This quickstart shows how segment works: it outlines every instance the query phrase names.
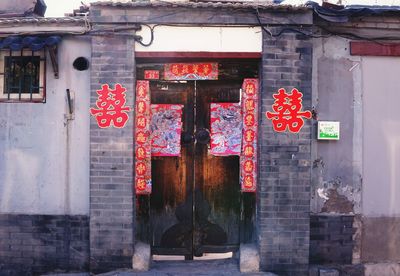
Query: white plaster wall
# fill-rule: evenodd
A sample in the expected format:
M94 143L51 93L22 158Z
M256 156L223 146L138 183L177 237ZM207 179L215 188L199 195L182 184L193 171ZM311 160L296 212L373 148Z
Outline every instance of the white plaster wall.
M0 103L0 213L41 214L88 214L89 208L89 125L90 77L89 70L80 72L73 69L72 64L75 58L81 56L90 59L91 52L90 41L79 38L68 38L64 37L59 48L58 56L60 75L60 79L55 79L49 56L47 59L46 90L47 95L45 104L39 103ZM75 111L74 120L67 122L65 115L67 111L66 91L68 87L75 96ZM67 131L70 135L68 143Z
M400 68L400 58L392 57L362 57L363 82L363 107L364 111L363 152L363 160L364 164L363 177L363 213L367 216L400 216L400 118L399 114L400 90L400 80L399 76Z
M156 26L154 29L154 40L151 46L145 47L136 42L135 51L140 52L167 52L169 51L184 52L262 52L262 33L260 27L188 27L166 26ZM150 30L146 26L142 26L142 30L136 33L143 37L143 42L147 44L150 40Z

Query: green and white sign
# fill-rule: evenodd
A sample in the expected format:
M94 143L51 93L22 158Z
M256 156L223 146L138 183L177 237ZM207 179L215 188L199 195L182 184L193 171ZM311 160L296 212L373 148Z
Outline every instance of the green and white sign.
M318 140L339 140L340 136L340 122L332 121L318 121Z

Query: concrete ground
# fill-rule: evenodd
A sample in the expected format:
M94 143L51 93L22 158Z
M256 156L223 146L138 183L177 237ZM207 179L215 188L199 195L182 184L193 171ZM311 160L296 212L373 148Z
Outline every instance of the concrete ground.
M276 274L265 272L240 274L237 259L222 259L220 260L210 260L178 261L153 261L151 267L150 271L144 272L136 272L132 270L118 270L100 274L96 274L96 276L180 276L184 275L193 276L237 276L241 275L254 276L277 276ZM93 274L78 273L76 274L50 274L52 276L88 276Z
M115 271L97 275L98 276L179 276L183 275L198 276L234 276L238 275L259 276L274 276L275 274L263 272L258 273L242 274L240 273L237 260L233 259L223 259L221 260L210 260L178 261L153 261L151 267L150 271L146 272L122 271Z

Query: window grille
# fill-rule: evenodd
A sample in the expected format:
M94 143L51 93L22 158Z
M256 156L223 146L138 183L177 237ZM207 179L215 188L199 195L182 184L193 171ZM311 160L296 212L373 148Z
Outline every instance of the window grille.
M20 101L41 102L45 102L45 91L44 87L45 81L45 55L44 50L37 51L33 51L26 49L19 51L0 51L0 101Z

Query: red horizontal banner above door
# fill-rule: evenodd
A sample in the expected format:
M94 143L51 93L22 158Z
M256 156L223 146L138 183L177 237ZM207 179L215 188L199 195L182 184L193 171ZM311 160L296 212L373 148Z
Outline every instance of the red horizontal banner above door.
M164 79L167 80L218 80L218 63L173 63L171 64L165 64L164 69Z

